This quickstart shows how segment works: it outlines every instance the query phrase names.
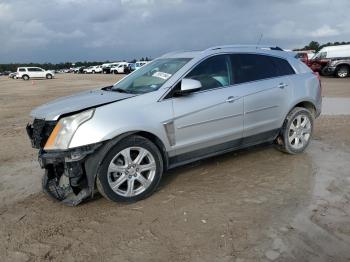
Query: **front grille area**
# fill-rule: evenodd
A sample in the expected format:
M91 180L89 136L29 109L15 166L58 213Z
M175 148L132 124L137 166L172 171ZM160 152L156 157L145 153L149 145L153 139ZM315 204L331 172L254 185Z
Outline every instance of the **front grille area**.
M28 124L26 129L29 136L31 140L32 146L35 148L43 148L46 142L54 128L57 122L55 121L47 121L40 119L35 119L32 124Z

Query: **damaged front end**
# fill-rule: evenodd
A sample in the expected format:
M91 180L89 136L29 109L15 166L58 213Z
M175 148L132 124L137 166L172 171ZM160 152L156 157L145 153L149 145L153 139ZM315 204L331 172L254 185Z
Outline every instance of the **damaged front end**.
M74 206L79 204L86 198L93 195L95 174L95 170L92 166L93 158L92 154L103 144L100 143L64 150L53 150L45 151L44 146L54 128L58 121L48 121L37 119L36 118L32 124L28 124L26 129L31 141L33 147L39 149L39 162L41 167L45 169L45 173L42 182L43 190L51 196L67 205ZM94 172L89 174L85 171L88 169Z

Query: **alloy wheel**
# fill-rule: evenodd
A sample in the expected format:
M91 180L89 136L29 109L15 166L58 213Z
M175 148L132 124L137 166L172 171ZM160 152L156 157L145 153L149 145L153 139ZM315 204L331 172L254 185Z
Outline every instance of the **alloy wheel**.
M298 150L299 149L303 148L308 142L311 136L311 122L308 116L303 114L300 114L295 117L291 123L289 129L288 136L288 140L291 147Z
M348 71L345 67L344 69L340 69L338 72L338 76L342 78L346 77L348 75Z
M145 191L151 184L155 176L156 170L156 164L154 156L150 152L144 148L140 147L128 147L117 153L110 163L107 172L108 183L111 189L117 194L124 197L133 197L138 195Z

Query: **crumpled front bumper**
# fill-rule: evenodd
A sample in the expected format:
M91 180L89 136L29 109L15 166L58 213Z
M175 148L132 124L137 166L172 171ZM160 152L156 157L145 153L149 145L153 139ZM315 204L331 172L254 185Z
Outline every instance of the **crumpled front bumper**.
M52 197L68 205L73 206L77 205L83 201L86 198L93 195L94 185L94 181L90 181L92 176L87 175L86 169L86 165L92 155L103 144L99 143L67 150L48 151L40 150L38 159L41 167L45 169L45 173L42 182L43 190Z
M334 66L326 66L324 70L326 72L330 74L334 74L336 70L336 67Z

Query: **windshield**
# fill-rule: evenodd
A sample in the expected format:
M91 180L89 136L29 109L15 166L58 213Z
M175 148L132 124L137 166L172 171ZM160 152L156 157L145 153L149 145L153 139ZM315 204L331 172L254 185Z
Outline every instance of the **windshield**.
M326 58L327 54L327 52L320 52L316 54L315 54L312 59L321 59Z
M139 94L151 92L157 90L175 73L187 63L191 59L187 58L165 58L163 59L158 59L138 69L132 74L126 77L119 82L113 86L112 90L122 92L128 93Z

